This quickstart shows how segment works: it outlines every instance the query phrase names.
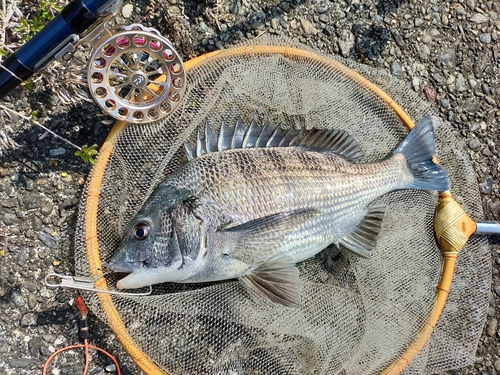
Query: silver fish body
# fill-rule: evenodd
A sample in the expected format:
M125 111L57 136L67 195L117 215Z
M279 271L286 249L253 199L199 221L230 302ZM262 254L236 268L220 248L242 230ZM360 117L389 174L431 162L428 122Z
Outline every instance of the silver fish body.
M378 163L358 164L351 161L361 157L361 151L350 137L342 132L317 132L312 135L306 131L281 133L242 127L241 122L233 129L222 129L216 141L207 126L204 139L199 134L196 150L187 148L191 160L167 177L155 190L128 226L120 247L108 266L118 272L132 272L117 283L119 288L133 288L164 282L203 282L239 278L264 298L292 307L299 303L300 281L296 263L308 259L332 244L345 248L361 256L368 257L378 235L385 208L369 203L390 191L408 188L447 190L449 186L447 173L430 160L434 152L431 116L426 116L390 157Z

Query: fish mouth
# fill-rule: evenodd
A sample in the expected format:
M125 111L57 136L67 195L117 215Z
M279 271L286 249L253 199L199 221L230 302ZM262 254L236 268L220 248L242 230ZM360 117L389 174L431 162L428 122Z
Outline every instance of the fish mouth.
M114 273L132 273L137 272L142 268L143 264L144 263L140 261L136 262L134 262L113 261L109 262L106 268L110 271Z

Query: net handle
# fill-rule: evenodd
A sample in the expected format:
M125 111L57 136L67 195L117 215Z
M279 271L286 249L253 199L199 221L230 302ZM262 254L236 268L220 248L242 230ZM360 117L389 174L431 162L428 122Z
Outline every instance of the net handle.
M332 67L354 80L359 84L367 88L391 107L408 129L412 129L414 125L413 121L393 99L377 86L355 71L332 59L307 51L292 47L259 45L251 46L236 47L229 50L211 52L188 61L184 64L187 71L196 66L206 65L214 57L233 56L245 56L263 54L280 54L285 57L314 60L319 64ZM100 273L101 264L98 250L97 231L97 211L99 199L99 193L107 163L117 141L119 133L128 125L123 121L117 121L105 141L100 151L90 178L85 217L86 246L91 274L95 277ZM443 268L437 288L435 300L429 315L416 337L405 352L382 372L382 374L399 374L419 352L428 340L440 316L446 301L453 276L458 253L458 249L455 253L443 254L444 259ZM98 293L99 300L111 329L133 361L147 374L155 375L164 374L146 355L136 344L128 332L118 312L110 295L102 293ZM106 289L106 282L103 277L99 287Z
M436 288L436 295L434 304L428 316L416 337L405 352L395 361L380 374L387 375L399 374L416 356L427 342L435 327L444 308L451 285L454 272L459 252L465 245L470 236L475 232L477 227L476 222L467 216L459 204L454 200L450 191L440 192L439 202L434 219L434 227L437 240L441 248L443 259L443 267L439 282Z

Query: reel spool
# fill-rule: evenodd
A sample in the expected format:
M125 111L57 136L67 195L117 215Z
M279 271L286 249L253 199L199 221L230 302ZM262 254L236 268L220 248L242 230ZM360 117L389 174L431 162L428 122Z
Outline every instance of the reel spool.
M120 26L112 31L95 45L91 52L87 72L87 77L89 89L96 102L109 114L116 119L131 123L146 123L158 120L166 116L174 110L179 104L186 88L185 69L180 57L168 39L164 38L157 30L145 27L139 24L133 24L128 26Z

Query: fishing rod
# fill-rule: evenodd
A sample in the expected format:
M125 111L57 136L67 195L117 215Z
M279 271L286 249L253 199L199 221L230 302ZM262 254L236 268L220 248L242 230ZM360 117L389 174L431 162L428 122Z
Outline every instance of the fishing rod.
M43 69L54 60L59 59L68 60L72 55L81 35L99 20L107 16L115 16L122 5L122 0L73 0L49 23L31 39L18 50L7 58L0 66L0 100L16 87L35 73Z

